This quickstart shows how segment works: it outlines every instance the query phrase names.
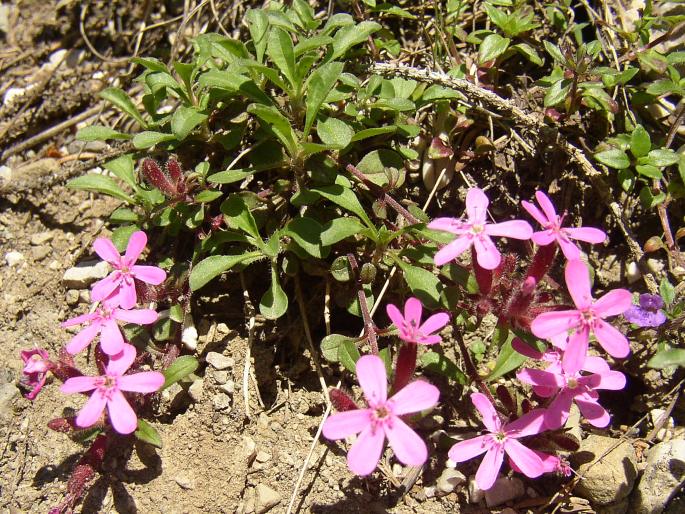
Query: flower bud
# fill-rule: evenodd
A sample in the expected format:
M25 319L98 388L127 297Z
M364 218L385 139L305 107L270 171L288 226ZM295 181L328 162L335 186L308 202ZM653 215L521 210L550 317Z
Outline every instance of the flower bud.
M651 253L659 250L664 247L663 242L659 236L653 236L648 239L645 243L643 247L645 253Z
M361 268L360 273L360 279L363 284L370 284L374 282L376 275L376 267L371 263L364 263Z

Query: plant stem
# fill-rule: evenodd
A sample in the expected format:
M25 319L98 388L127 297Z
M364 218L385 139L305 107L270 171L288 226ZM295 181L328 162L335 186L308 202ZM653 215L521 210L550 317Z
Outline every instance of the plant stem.
M406 209L395 200L381 187L371 181L357 168L351 164L348 164L346 168L349 172L359 179L381 202L385 203L395 210L398 214L402 216L411 224L417 224L422 223Z
M457 341L458 345L466 366L466 371L473 382L475 382L481 391L492 403L494 406L495 401L487 386L480 376L472 360L468 349L463 341L463 339L460 334L455 334L455 338Z
M350 253L347 256L351 268L355 276L355 281L357 289L358 300L360 305L360 309L364 323L364 327L365 335L371 347L372 354L377 355L379 354L376 333L376 328L369 311L359 271L359 267L356 259L354 255Z

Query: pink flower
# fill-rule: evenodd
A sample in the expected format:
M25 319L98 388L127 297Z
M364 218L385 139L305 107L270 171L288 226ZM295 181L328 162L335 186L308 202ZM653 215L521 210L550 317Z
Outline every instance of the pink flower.
M47 378L47 372L55 366L49 359L49 354L43 349L37 348L32 350L22 350L20 353L24 366L22 373L21 384L31 390L24 396L30 400L34 400L44 385Z
M536 191L535 196L542 209L542 213L534 204L525 201L521 202L524 209L543 227L543 231L536 232L532 235L532 239L538 246L545 246L556 240L565 256L569 260L576 260L580 258L580 249L569 239L574 239L591 243L603 243L606 238L606 233L599 229L590 227L562 228L563 219L565 215L558 216L554 207L548 196L543 191Z
M541 460L544 468L543 473L556 473L569 477L572 472L570 466L559 457L536 450L532 450ZM513 471L522 472L515 463L509 458L509 463Z
M431 408L437 404L439 392L436 387L424 381L418 380L407 385L388 400L387 395L387 379L385 365L380 357L373 355L361 356L356 365L357 376L369 408L344 411L333 415L326 420L323 427L323 435L330 440L342 439L355 434L359 434L349 451L347 459L349 469L355 474L363 476L370 474L378 464L386 436L398 460L406 465L415 466L423 465L427 458L427 447L421 438L402 420L401 416Z
M595 390L619 390L624 388L626 383L625 376L620 372L610 370L609 366L605 360L598 357L587 356L581 366L576 366L576 361L563 359L560 366L553 364L544 370L526 368L518 372L517 377L520 381L533 385L537 394L543 397L555 397L545 412L544 418L547 429L554 430L561 427L567 420L570 412L571 404L575 401L584 417L594 426L602 428L609 424L610 417L606 410L598 403L598 394ZM589 372L589 375L581 375L580 370Z
M136 349L131 345L125 344L121 353L116 356L110 358L103 376L92 377L88 376L73 377L64 382L60 389L64 393L69 394L74 393L93 392L86 404L79 412L76 419L76 425L85 428L97 423L106 405L110 421L115 431L121 434L129 434L136 430L137 424L137 416L129 404L122 391L142 393L151 393L157 391L163 384L165 380L164 375L158 372L151 371L124 375L132 364L136 356Z
M404 309L404 316L395 305L389 303L386 307L387 314L398 329L400 339L407 342L428 345L439 343L442 341L441 337L433 333L442 329L449 321L449 315L443 312L432 315L421 325L422 309L422 303L416 298L412 297L406 301Z
M612 356L618 358L626 357L630 351L630 346L626 337L603 319L607 317L621 314L632 305L632 294L625 289L613 289L594 302L591 293L591 287L588 269L582 261L574 260L567 263L565 270L565 278L567 286L576 307L575 310L552 311L538 315L531 324L531 331L538 337L546 339L564 334L573 329L563 359L575 361L570 367L580 369L586 356L590 333L594 334L601 346Z
M147 243L147 236L142 230L132 233L128 243L125 255L122 257L109 239L99 238L95 241L93 246L98 256L116 268L108 276L94 284L92 290L92 300L97 301L102 301L110 297L125 309L130 309L137 303L137 297L134 279L153 285L161 284L166 278L166 272L159 267L139 265L135 264Z
M449 458L456 463L463 462L482 454L486 454L475 476L478 487L484 490L490 489L494 483L502 464L505 452L521 472L527 476L533 478L540 476L545 471L545 467L539 455L519 442L519 438L537 434L544 430L544 412L541 408L533 410L510 423L503 425L494 407L488 398L483 393L472 393L471 400L480 413L484 424L490 433L456 443L448 452Z
M66 347L67 351L71 354L76 354L88 346L99 333L101 349L104 353L111 356L119 354L123 349L125 341L116 320L130 323L141 324L152 324L159 318L157 312L151 309L139 309L127 310L117 307L115 300L105 300L94 312L75 317L62 323L62 328L82 324L87 324L84 328L70 340Z
M518 220L513 220L500 223L487 223L486 216L489 200L482 190L478 188L470 188L466 197L466 212L468 216L468 221L454 218L438 218L428 224L428 228L449 232L460 236L439 250L433 258L436 265L442 265L456 258L473 245L476 251L477 261L482 268L490 270L497 268L501 260L501 255L489 236L506 237L525 240L530 239L533 232L532 228L526 221Z

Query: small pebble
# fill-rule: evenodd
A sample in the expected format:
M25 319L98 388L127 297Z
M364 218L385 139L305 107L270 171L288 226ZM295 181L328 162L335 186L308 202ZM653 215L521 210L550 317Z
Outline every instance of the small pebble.
M226 371L215 371L213 374L214 380L215 380L217 384L222 385L227 383L229 379L229 373Z
M72 306L74 306L78 304L79 300L79 291L74 289L70 289L66 291L65 297L67 305Z
M8 266L12 267L16 266L25 260L23 254L17 251L11 251L5 254L5 260Z
M40 232L32 235L30 241L31 244L35 246L39 246L44 244L53 239L54 236L52 232L48 231Z
M202 394L203 387L204 383L204 379L198 379L192 383L188 390L188 392L193 401L198 402L200 401Z
M214 395L212 402L215 410L217 411L221 411L229 409L231 405L231 400L229 396L224 393L218 393Z
M215 369L222 370L233 367L235 363L234 359L223 355L219 353L215 352L209 352L206 357L206 361Z
M46 258L52 252L52 248L48 246L39 246L34 248L33 247L31 254L34 261L40 261Z

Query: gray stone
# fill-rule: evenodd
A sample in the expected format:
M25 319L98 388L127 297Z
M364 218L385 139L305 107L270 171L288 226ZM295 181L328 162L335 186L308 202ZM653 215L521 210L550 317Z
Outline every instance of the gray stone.
M6 263L9 267L13 267L18 265L22 263L25 259L22 253L15 251L10 251L5 254L5 259Z
M53 239L54 235L51 231L46 231L44 232L40 232L32 235L30 239L31 245L38 246L42 245Z
M445 468L436 482L437 490L439 494L446 495L454 491L456 487L467 481L464 474L455 469L447 467Z
M268 462L272 458L271 454L263 450L261 450L257 452L256 457L256 461L262 463Z
M194 402L199 402L201 398L204 383L204 379L198 379L192 383L188 390L190 396Z
M262 514L268 511L282 501L279 493L271 488L264 484L258 484L255 489L256 494L255 503L255 512L258 514Z
M646 466L632 499L632 512L636 514L654 514L661 513L669 501L678 491L682 482L685 478L685 440L671 440L659 443L647 452Z
M226 371L215 371L213 374L214 379L219 385L226 384L228 381L230 376L228 372Z
M209 352L206 357L206 362L210 364L214 369L218 370L222 370L233 367L235 363L234 359L223 355L219 353L215 352Z
M618 441L617 439L598 435L591 435L582 441L579 449L572 457L572 461L582 479L578 484L576 492L596 505L608 505L620 502L629 495L633 488L637 475L637 460L633 446L627 441ZM602 462L594 464L600 457Z
M34 261L40 261L44 259L50 255L52 251L52 248L48 246L37 246L32 249L31 254Z
M221 390L225 392L226 394L233 395L233 394L235 390L235 384L233 381L229 381L219 386Z
M12 401L21 394L20 392L14 384L8 383L0 385L0 417L10 416L12 412Z
M195 486L194 482L191 478L184 474L180 474L173 478L177 484L183 489L188 490L192 490Z
M213 405L215 410L220 411L229 409L231 405L231 400L229 396L224 393L216 393L213 398Z
M74 306L78 304L79 300L79 291L74 289L70 289L66 291L65 297L67 305L72 306Z
M73 267L66 270L63 276L62 280L65 287L75 289L82 289L86 288L95 282L106 277L110 271L110 267L108 263L104 261L85 261Z
M492 487L484 492L485 499L487 507L494 507L523 496L525 492L525 487L522 481L516 477L504 477L496 480Z

